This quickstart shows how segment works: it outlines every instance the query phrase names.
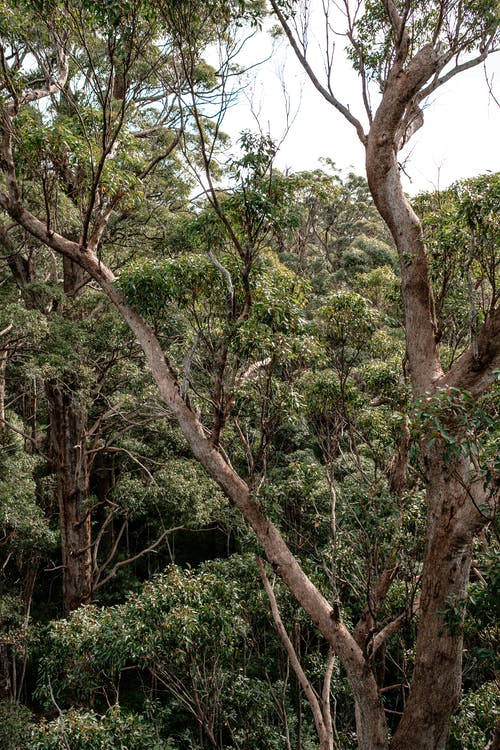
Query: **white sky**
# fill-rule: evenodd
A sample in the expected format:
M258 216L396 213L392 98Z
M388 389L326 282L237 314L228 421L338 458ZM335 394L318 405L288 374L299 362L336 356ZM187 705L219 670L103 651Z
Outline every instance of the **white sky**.
M277 161L278 168L296 171L321 167L320 158L329 157L342 170L364 174L364 151L353 128L316 90L304 74L284 39L269 60L251 71L246 95L227 113L223 126L234 140L244 128L256 131L260 128L277 140L281 139L286 129L286 106L280 78L284 80L292 114L296 116L281 146ZM457 76L435 92L425 112L425 124L413 137L401 156L411 181L405 178L403 187L411 193L445 187L455 180L473 176L489 170L500 171L500 107L489 94L484 68L480 65ZM336 94L361 119L363 114L359 82L347 61L340 59L342 52L338 44L339 59L336 70ZM267 34L258 34L248 42L244 51L245 65L268 57L271 43ZM496 99L500 101L500 52L487 60L487 71Z

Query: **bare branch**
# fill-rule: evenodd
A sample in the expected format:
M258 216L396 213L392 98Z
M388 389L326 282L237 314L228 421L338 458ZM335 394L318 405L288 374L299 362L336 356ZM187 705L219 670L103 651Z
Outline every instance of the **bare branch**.
M272 616L278 633L300 685L308 701L312 711L316 728L321 742L323 743L328 736L328 728L325 723L322 707L317 694L307 677L301 665L294 647L281 618L277 601L272 587L267 576L262 558L256 557L257 566L265 589L269 599ZM331 659L332 654L330 656L329 669L330 677L333 666ZM329 695L329 682L328 689L325 685Z
M445 84L455 76L484 62L489 55L496 50L492 46L493 38L492 36L487 46L483 49L479 55L464 62L457 64L443 76L435 76L433 80L419 93L419 101L424 100L438 88ZM441 71L452 55L444 58L441 67Z
M315 87L329 103L335 107L355 129L362 144L366 146L367 138L361 123L350 111L348 107L343 104L334 96L332 92L323 86L316 75L308 61L305 54L300 48L294 35L287 21L275 0L270 0L272 8L278 19L289 41L291 46L300 62Z
M20 435L25 440L32 444L35 449L37 454L41 456L48 461L50 461L49 457L41 451L37 442L32 436L28 435L22 431L15 427L9 422L0 416L0 423L4 424L7 428Z
M224 278L225 279L228 292L227 305L227 310L229 319L233 318L234 312L234 285L229 271L222 264L210 250L209 252L209 256L215 266Z
M495 378L495 371L500 368L500 306L486 320L477 337L477 356L472 348L468 349L456 362L448 372L435 382L435 386L440 388L453 387L469 390L473 395L478 395L491 385Z
M96 591L107 583L117 572L121 568L131 563L149 553L154 551L162 543L166 536L184 528L183 526L177 526L164 530L162 533L153 543L136 554L124 560L122 560L116 563L110 572L104 579L100 580L98 578L97 583L93 586L93 590ZM103 569L100 569L99 576ZM109 564L109 557L107 562Z
M418 612L420 601L416 599L409 611L402 612L399 616L389 623L380 631L375 635L372 641L371 655L373 656L377 651L388 639L392 635L402 626L408 622L412 616Z

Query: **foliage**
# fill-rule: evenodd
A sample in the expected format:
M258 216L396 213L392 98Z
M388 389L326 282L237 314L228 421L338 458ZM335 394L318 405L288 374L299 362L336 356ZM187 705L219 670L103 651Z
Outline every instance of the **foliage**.
M455 183L446 190L417 196L413 202L423 219L424 232L429 254L429 261L436 289L436 304L443 341L448 348L444 350L448 359L454 360L469 342L474 343L481 324L498 303L500 274L498 236L498 219L500 208L500 184L498 175L490 174Z
M495 725L495 716L500 708L498 702L498 685L493 682L487 682L474 691L465 692L463 696L458 710L452 719L449 743L449 750L483 750L491 739Z
M174 750L174 746L170 742L161 740L154 726L141 716L121 710L116 704L101 716L92 711L82 711L71 708L52 722L44 721L34 727L30 741L25 747L30 750L63 750L69 746L74 750L126 750Z
M138 595L131 595L125 605L104 609L85 607L74 613L69 620L52 623L49 629L40 695L46 695L50 684L58 701L70 699L86 706L90 696L118 695L122 678L133 669L139 672L144 685L150 682L149 693L160 698L166 690L171 699L154 705L158 728L161 724L161 735L170 737L174 744L193 741L194 736L184 714L196 717L207 735L224 733L224 747L238 747L238 742L251 742L253 747L269 748L280 747L272 696L259 671L267 663L263 654L257 657L262 661L258 672L254 671L259 662L252 663L252 648L248 639L252 618L261 617L261 594L255 591L253 570L246 559L235 559L204 564L197 572L170 567L167 572L150 580ZM120 725L113 713L99 720L95 715L69 711L64 714L65 721L72 720L76 737L83 742L87 733L112 740ZM38 732L48 731L51 738L61 732L61 720L51 725L42 725ZM268 712L269 720L263 723L260 718ZM121 699L122 704L128 697L125 690ZM45 745L34 745L41 750ZM247 721L253 715L256 721Z
M469 4L464 14L441 0L419 0L410 3L405 0L400 0L394 7L405 19L405 28L410 29L408 55L413 55L430 42L440 42L444 48L450 46L455 53L469 52L497 29L498 9L494 0L481 0ZM355 25L355 35L348 49L349 54L354 66L359 71L362 65L367 74L383 88L387 81L388 71L396 56L396 49L400 42L391 23L390 14L386 6L374 0L368 0L364 7L364 12ZM447 23L442 23L445 16Z
M31 729L32 715L28 708L16 702L10 701L2 701L0 704L0 750L24 750L28 746Z
M231 55L243 26L260 27L264 3L239 0L60 2L1 3L3 96L14 103L13 156L24 202L54 232L92 248L118 275L113 289L153 327L194 424L203 423L211 449L250 485L254 511L263 510L281 529L292 552L328 601L339 604L343 622L354 629L383 695L392 730L404 701L414 656L416 606L425 544L425 472L418 449L441 451L447 462L465 454L494 500L498 482L498 388L478 398L463 389L438 389L410 406L398 264L395 249L362 177L339 174L331 161L321 169L295 174L279 174L273 163L278 147L267 134L242 133L237 156L220 153L229 143L220 130L222 111L230 99ZM1 622L3 684L19 671L27 681L14 691L42 716L33 729L29 750L121 748L251 748L315 747L313 723L273 624L254 564L255 539L230 510L219 486L205 476L161 403L131 333L81 270L60 261L17 226L3 224L0 329L2 333L2 413L7 424L0 434ZM423 221L447 366L457 359L498 304L499 175L485 175L413 201ZM450 598L443 616L450 632L464 632L467 668L462 707L454 720L450 747L472 750L488 741L492 727L495 625L492 620L499 568L485 548L493 529L476 549L468 597ZM52 445L55 425L49 390L54 382L69 395L62 421L78 414L82 438L70 447L85 463L89 483L80 510L91 518L90 552L95 601L58 620L57 477ZM434 34L436 42L458 39L457 56L492 31L496 18L491 0L470 3L439 26L440 2L396 2L409 24L408 58ZM348 40L357 68L383 90L399 43L388 17L389 3L367 1ZM328 651L313 625L278 580L271 579L288 633L318 695ZM338 663L331 679L339 744L353 745L352 694ZM6 743L24 743L31 714L2 702ZM34 94L57 76L62 46L71 50L67 82L39 104ZM399 628L372 659L368 658L373 636L395 622ZM230 49L226 69L209 63L218 44ZM191 201L193 177L202 171L206 192ZM47 558L53 563L36 578L39 563ZM298 4L282 1L279 5L292 14Z
M500 468L498 453L498 436L499 378L485 398L476 399L469 392L454 388L438 389L432 397L424 396L417 402L413 429L416 436L425 431L428 444L431 448L437 441L445 445L445 456L448 460L461 454L466 455L474 466L482 467L474 471L474 476L481 479L493 498L496 491Z

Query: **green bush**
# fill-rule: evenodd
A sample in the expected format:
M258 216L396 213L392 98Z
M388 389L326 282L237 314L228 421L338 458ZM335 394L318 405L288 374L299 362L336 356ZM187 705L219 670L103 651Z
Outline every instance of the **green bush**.
M173 746L159 738L155 727L137 714L123 712L119 706L113 706L103 717L91 711L86 712L70 709L58 718L50 722L44 721L34 728L28 750L96 750L174 750Z
M31 712L24 706L14 701L2 701L0 704L0 750L24 750L30 734L31 724Z

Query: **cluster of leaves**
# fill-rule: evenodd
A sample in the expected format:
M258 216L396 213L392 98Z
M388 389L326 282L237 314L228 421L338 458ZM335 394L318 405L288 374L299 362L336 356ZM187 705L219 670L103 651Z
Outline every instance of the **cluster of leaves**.
M436 292L436 307L443 340L443 356L446 364L455 360L477 335L480 325L496 306L499 298L500 250L499 244L500 182L497 174L488 174L469 180L456 183L446 190L419 195L414 200L414 205L423 219L425 239L429 252L429 262Z
M77 748L92 750L106 740L111 743L119 738L133 748L142 726L151 748L176 748L186 741L198 747L184 714L196 716L204 733L225 736L224 747L238 747L240 742L252 742L254 747L278 748L281 738L276 728L275 710L265 683L251 665L252 653L249 638L252 620L260 614L252 599L261 600L253 585L254 570L248 559L234 558L203 565L196 573L174 567L150 580L138 595L133 595L122 605L105 609L87 607L78 611L67 621L54 622L50 625L39 693L50 703L50 689L63 706L69 701L77 705L88 705L91 696L100 703L104 696L115 695L118 701L121 680L133 670L151 685L143 697L145 715L152 699L155 703L155 727L148 725L144 718L121 713L117 707L100 718L93 713L70 710L54 723L38 725L34 734L37 750L59 746L62 730L68 738L73 731ZM138 696L130 695L123 689L121 705L131 701L137 706ZM270 717L263 725L260 720L267 711ZM166 690L170 700L159 700Z
M416 404L413 427L415 438L422 434L426 435L427 447L432 447L437 441L445 445L445 455L449 461L458 455L463 454L470 458L472 466L481 467L479 476L489 490L492 496L496 493L500 472L498 448L498 423L500 387L498 377L492 390L485 398L477 399L469 392L450 387L437 390L432 396L422 396Z
M26 750L63 750L69 746L74 750L121 750L125 747L129 750L175 750L175 746L167 741L161 740L155 727L140 715L122 711L117 704L101 716L92 711L85 711L70 709L64 715L50 722L45 721L34 727L30 738L25 746Z

